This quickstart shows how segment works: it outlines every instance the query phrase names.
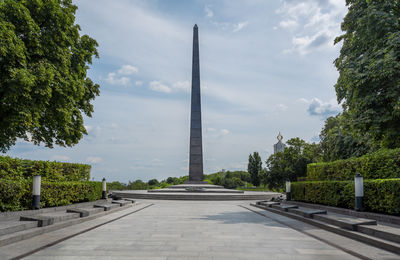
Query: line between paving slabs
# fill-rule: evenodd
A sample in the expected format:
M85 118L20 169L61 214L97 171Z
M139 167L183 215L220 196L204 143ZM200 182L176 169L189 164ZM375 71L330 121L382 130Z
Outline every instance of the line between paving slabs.
M70 235L52 242L36 249L20 255L10 259L11 260L18 260L33 254L37 252L52 246L69 239L76 236L87 232L97 228L115 221L127 216L145 209L149 207L155 205L153 204L149 204L144 207L128 213L111 220L105 222L94 226L83 230L74 234Z
M345 252L351 255L361 259L364 260L374 260L372 259L367 257L359 254L353 251L342 247L329 241L309 233L295 227L289 224L279 220L269 217L258 212L252 209L242 205L237 205L239 206L263 217L271 219L279 223L295 230L306 235L325 243L329 245Z

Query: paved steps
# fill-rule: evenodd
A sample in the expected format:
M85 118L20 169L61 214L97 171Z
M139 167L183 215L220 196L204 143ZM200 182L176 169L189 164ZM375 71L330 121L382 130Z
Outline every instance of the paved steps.
M115 204L120 204L118 205L123 206L125 205L133 203L131 201L121 200L113 200L112 203Z
M279 205L280 203L281 202L267 201L261 201L256 203L258 204L256 205L261 205L265 206L270 207L273 205Z
M101 212L105 210L102 208L70 208L72 209L67 209L67 212L79 213L80 215L80 217L85 217Z
M358 231L362 233L383 239L398 243L400 244L400 229L396 226L391 225L387 223L382 224L378 224L374 226L368 226L360 225L359 224L357 232Z
M400 254L400 226L398 225L386 223L378 223L378 220L358 217L335 213L325 209L307 208L307 207L283 203L261 201L250 205L299 220L318 227L356 240L386 250L399 254Z
M125 191L113 191L111 196L118 198L146 199L159 200L191 200L214 201L244 200L270 200L268 199L279 197L281 194L273 192L268 192L246 191L243 193L219 193L213 192L209 193L193 192L149 192L146 190L127 190Z
M299 207L295 205L276 204L272 204L274 205L271 205L271 207L276 209L286 211L286 212L290 209L296 209Z
M361 218L359 218L348 216L339 215L339 214L330 213L329 215L314 215L313 218L317 220L337 226L343 228L350 230L357 231L359 225L376 225L377 221L376 220L372 220Z
M312 209L302 208L289 208L288 211L295 214L300 215L304 217L311 218L315 215L320 214L327 214L327 211L325 210Z
M74 207L59 207L59 209L51 210L47 211L41 210L39 214L35 214L33 210L31 215L24 214L24 212L20 212L20 217L16 216L12 219L6 218L0 220L0 247L39 235L48 232L90 220L131 206L136 201L129 199L131 200L106 201L102 201L95 204L82 204L87 207L72 208Z
M22 221L11 220L7 221L0 221L0 236L12 233L18 232L22 230L25 230L33 228L38 226L38 222L36 221Z
M101 208L105 211L107 211L117 208L121 206L120 204L95 204L94 207L97 208Z

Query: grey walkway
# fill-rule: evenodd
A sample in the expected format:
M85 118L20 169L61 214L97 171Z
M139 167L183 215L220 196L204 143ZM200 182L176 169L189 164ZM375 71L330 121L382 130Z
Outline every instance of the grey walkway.
M155 201L153 206L62 242L34 254L24 259L169 259L357 259L343 251L279 223L273 219L264 217L239 206L239 204L248 205L248 203L240 202L169 201Z

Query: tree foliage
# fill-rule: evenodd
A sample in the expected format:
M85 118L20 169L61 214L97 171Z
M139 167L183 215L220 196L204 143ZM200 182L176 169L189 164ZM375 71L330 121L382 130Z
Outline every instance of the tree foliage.
M320 134L320 144L322 152L322 157L323 161L333 161L341 159L346 159L352 157L359 157L371 151L373 145L367 133L363 136L357 135L357 132L353 130L348 113L345 112L334 117L330 117L326 119L324 127Z
M340 74L335 86L338 102L343 102L344 111L348 114L348 119L351 123L355 136L369 136L376 147L391 148L400 147L400 102L400 1L396 0L346 0L349 10L342 24L343 34L335 39L335 43L343 42L339 57L335 61L335 65Z
M266 160L266 169L263 174L262 181L264 185L267 185L271 188L277 188L282 187L286 179L293 181L296 181L298 177L302 177L306 176L307 164L319 161L321 156L321 150L319 145L314 143L310 144L299 138L292 138L287 141L285 151L273 154Z
M21 138L38 145L44 143L47 147L51 147L55 144L63 146L71 146L77 143L86 132L83 123L83 114L90 117L93 111L93 106L90 102L99 94L99 85L93 83L91 79L87 77L88 64L92 64L92 56L98 57L96 41L87 35L79 36L80 27L75 22L75 12L77 8L70 0L1 0L0 6L0 151L5 152L16 142L17 138Z
M254 153L249 155L248 164L248 173L250 174L251 178L251 183L255 186L259 186L260 184L260 175L262 171L262 161L260 156L258 152L254 152Z

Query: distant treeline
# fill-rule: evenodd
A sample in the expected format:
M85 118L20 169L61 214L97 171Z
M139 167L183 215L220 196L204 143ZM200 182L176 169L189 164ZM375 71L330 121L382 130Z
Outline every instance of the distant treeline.
M232 189L236 188L251 188L254 186L250 183L251 177L249 173L245 171L220 171L212 174L204 175L206 181L211 184L225 186L223 187ZM180 177L169 177L159 182L157 179L152 179L147 182L141 180L129 181L128 184L115 181L108 184L108 190L141 190L154 189L165 188L171 185L183 184L187 179L188 181L188 176L184 176Z

